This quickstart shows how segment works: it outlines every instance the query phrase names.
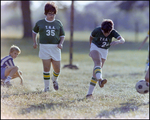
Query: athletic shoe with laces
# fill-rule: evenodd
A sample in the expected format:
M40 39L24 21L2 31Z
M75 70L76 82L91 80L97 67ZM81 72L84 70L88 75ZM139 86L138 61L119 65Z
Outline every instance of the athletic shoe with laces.
M58 85L57 81L54 81L53 84L54 89L57 90L58 90Z
M107 83L107 80L105 79L101 80L98 81L99 85L101 88L105 86L103 85Z
M44 92L45 92L49 91L49 87L45 88L44 87Z

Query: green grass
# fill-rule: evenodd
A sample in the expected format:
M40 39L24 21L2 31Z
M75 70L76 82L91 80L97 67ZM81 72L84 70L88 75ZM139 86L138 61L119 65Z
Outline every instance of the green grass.
M66 68L63 68L63 66L69 64L69 42L65 40L64 47L62 51L61 73L59 77L59 90L55 91L53 88L52 81L50 83L50 92L43 92L44 84L42 76L43 68L42 63L38 55L38 49L32 49L32 40L25 40L5 39L1 39L1 58L8 55L9 47L13 44L17 45L21 48L22 52L14 61L19 67L23 72L24 82L24 86L21 86L19 78L12 80L13 87L8 88L4 87L1 87L1 118L24 118L29 119L33 118L38 119L58 118L62 119L73 118L109 118L113 119L118 118L149 118L149 94L142 95L136 92L135 87L136 82L144 78L145 73L144 72L146 59L148 54L147 47L147 43L143 46L142 50L136 50L140 44L139 42L126 42L125 44L110 48L107 60L103 68L103 78L109 79L107 83L104 88L100 88L97 84L93 94L94 98L92 99L85 99L88 89L92 73L93 63L90 57L88 56L89 52L89 43L85 41L78 41L74 42L73 66L74 65L78 66L78 70ZM51 67L51 77L53 70Z

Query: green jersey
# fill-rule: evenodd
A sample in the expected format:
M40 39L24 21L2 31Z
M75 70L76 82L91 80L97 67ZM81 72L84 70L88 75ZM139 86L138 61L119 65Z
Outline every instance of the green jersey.
M113 37L117 39L120 35L119 35L117 31L113 29L110 34L106 37L104 35L101 29L101 27L98 27L94 29L91 34L91 37L93 37L92 43L94 43L97 47L105 49L108 49L110 46L111 41L112 43L112 39Z
M60 40L60 36L65 36L65 32L64 31L63 26L60 20L47 21L46 18L45 19L39 20L35 25L33 29L33 32L38 33L39 33L39 43L44 44L59 44Z

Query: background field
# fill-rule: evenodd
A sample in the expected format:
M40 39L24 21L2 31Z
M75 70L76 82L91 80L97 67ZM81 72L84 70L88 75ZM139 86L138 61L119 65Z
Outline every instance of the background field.
M64 48L62 52L61 73L59 77L59 85L60 89L58 91L54 91L51 80L50 87L50 92L45 93L43 92L44 86L42 74L43 70L42 63L38 56L38 49L32 49L32 40L8 39L1 39L1 58L8 55L9 47L13 44L18 45L22 51L20 55L14 61L19 67L23 72L24 82L24 86L21 87L19 78L17 78L12 81L13 87L8 88L4 87L1 87L1 118L44 118L42 119L51 118L117 118L149 118L149 94L142 95L136 92L135 87L136 82L144 78L145 72L144 74L145 64L148 53L147 49L148 43L143 46L142 50L137 50L141 43L142 42L134 42L133 39L128 41L124 44L115 46L110 48L108 58L103 68L103 78L107 78L108 82L104 88L99 88L98 84L93 92L94 99L85 99L88 89L92 73L93 63L90 57L88 56L89 52L89 43L85 39L81 41L80 39L75 41L74 44L73 64L78 66L80 68L77 70L72 70L67 68L63 68L64 65L69 64L69 40L65 41ZM51 76L53 71L51 67ZM145 38L143 37L141 41Z

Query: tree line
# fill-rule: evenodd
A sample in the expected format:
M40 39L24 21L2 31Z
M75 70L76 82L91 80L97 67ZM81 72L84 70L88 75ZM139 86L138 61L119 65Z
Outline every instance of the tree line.
M108 18L113 20L115 24L115 29L122 30L126 30L131 31L135 30L136 26L140 31L144 31L148 29L149 29L149 1L112 1L103 3L99 1L96 1L92 3L85 6L82 10L82 11L79 9L80 5L75 2L74 7L74 30L77 31L91 30L97 26L99 26L103 19L104 19ZM32 1L15 1L8 5L2 6L1 7L1 27L2 29L6 27L7 26L17 26L22 25L23 27L23 38L30 37L31 37L31 30L37 20L45 18L44 17L44 8L45 2L41 3L41 4L38 8L34 9L31 8L31 7L33 3ZM70 15L71 7L61 3L61 1L57 1L58 7L59 7L58 12L56 16L56 18L61 20L64 26L64 29L68 31L70 30ZM16 11L17 12L12 12L12 11ZM9 17L6 15L10 15Z

